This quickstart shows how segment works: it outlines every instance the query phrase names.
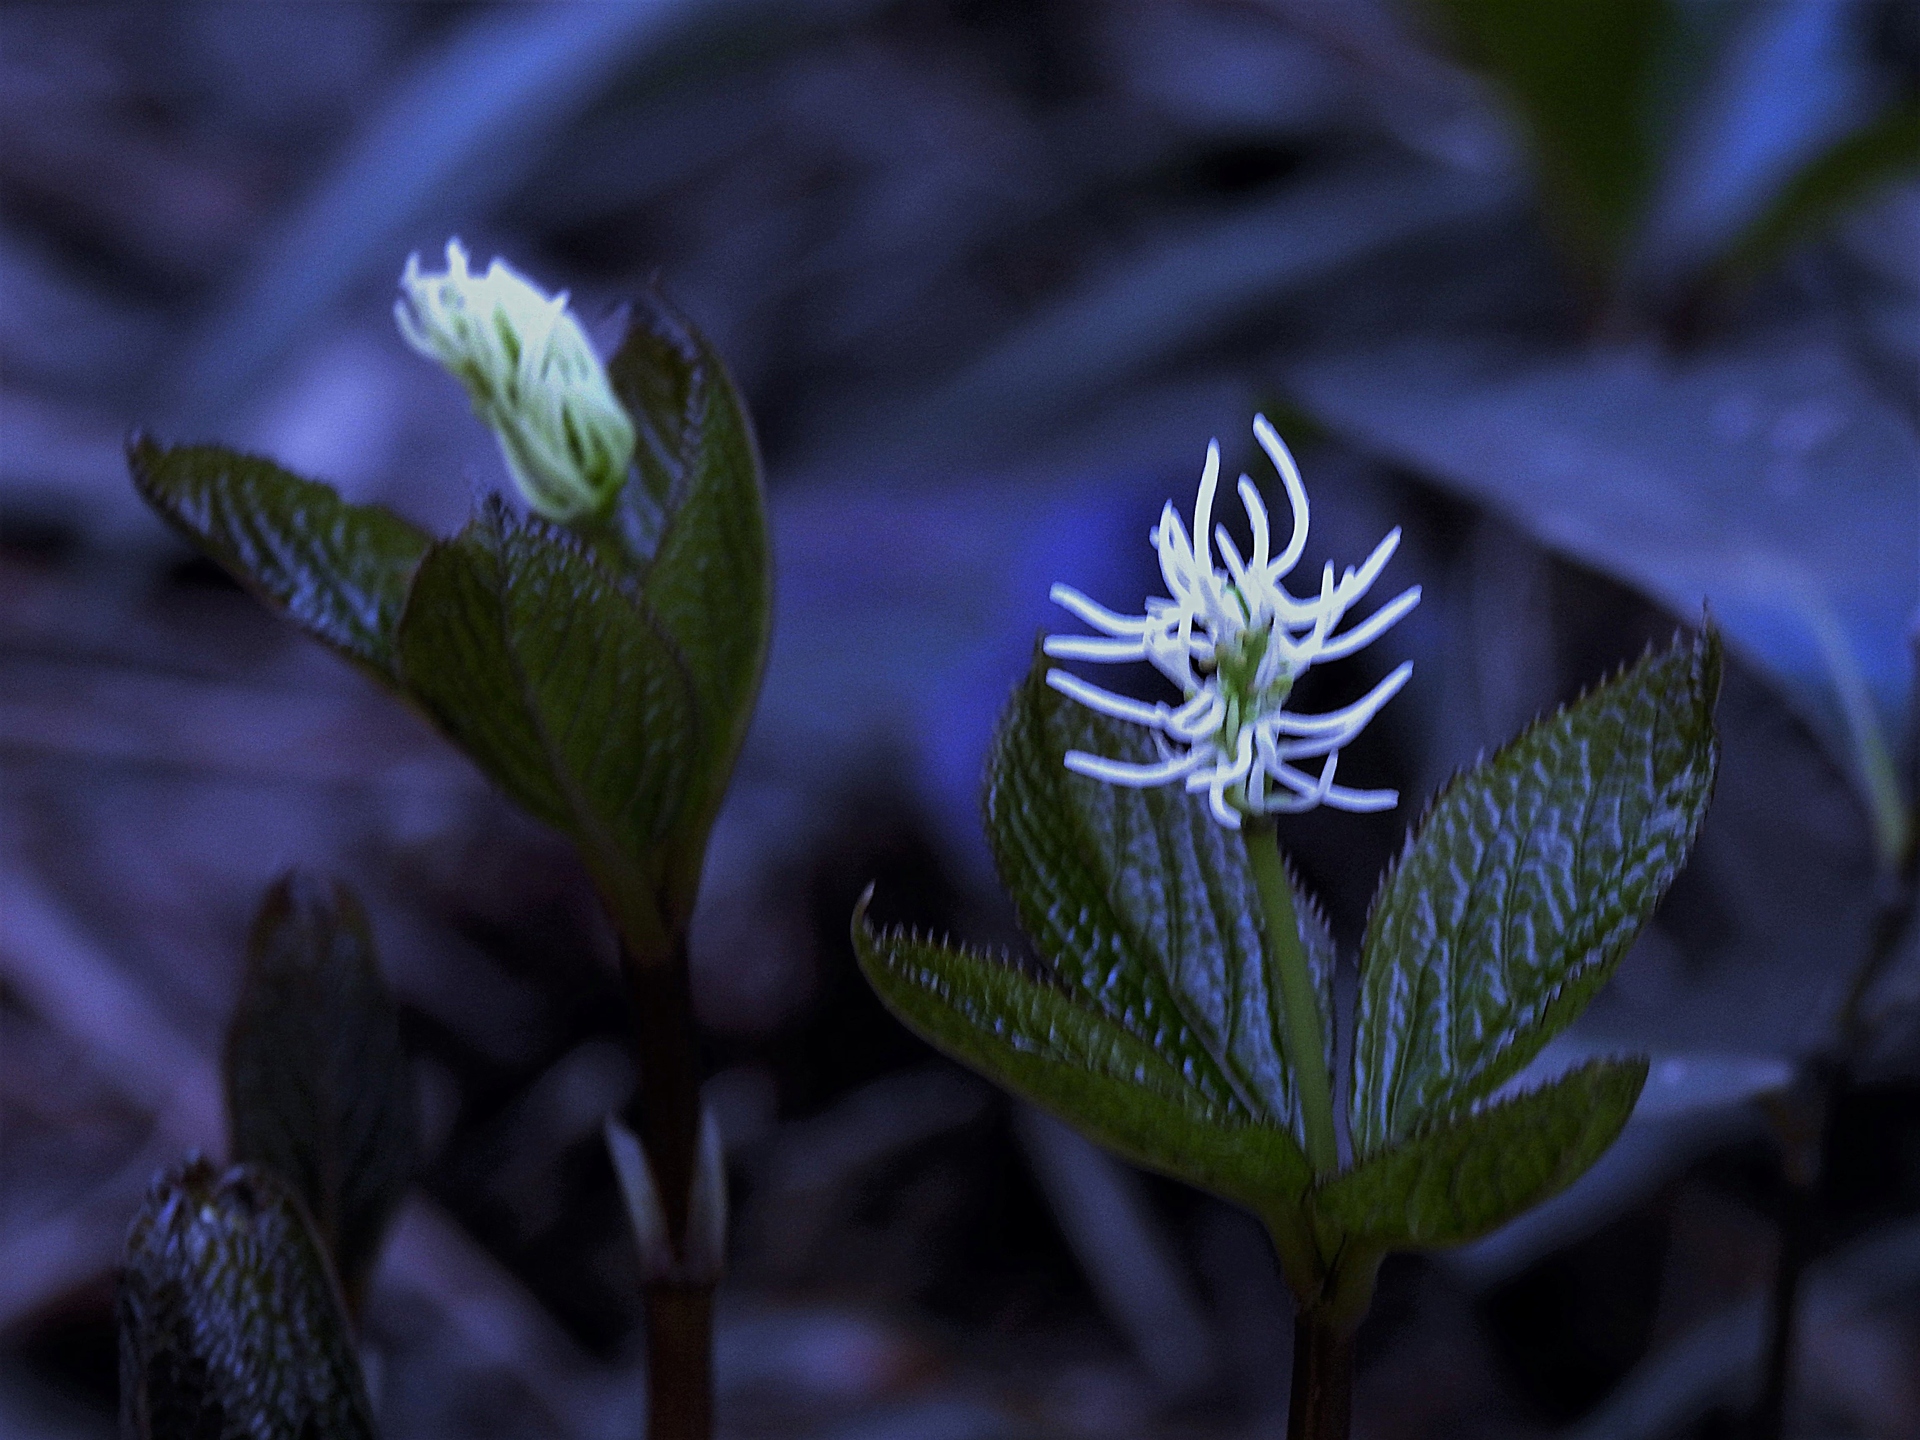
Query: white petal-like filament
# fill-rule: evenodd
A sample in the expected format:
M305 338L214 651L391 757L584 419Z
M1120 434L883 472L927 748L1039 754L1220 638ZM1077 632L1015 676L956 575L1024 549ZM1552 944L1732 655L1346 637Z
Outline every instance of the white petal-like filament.
M1100 689L1065 671L1053 670L1048 673L1047 680L1050 686L1091 709L1115 718L1159 729L1170 713L1164 704L1151 705Z
M1115 636L1143 633L1153 625L1153 618L1124 616L1100 606L1069 586L1056 583L1050 590L1050 599L1093 627Z
M1169 594L1148 599L1140 617L1110 611L1064 583L1053 585L1050 598L1100 634L1047 636L1043 652L1056 659L1098 663L1148 662L1178 688L1183 698L1177 707L1119 696L1058 669L1048 671L1048 685L1100 714L1149 729L1159 758L1148 765L1071 751L1064 760L1069 771L1108 783L1139 788L1182 781L1189 793L1206 793L1210 813L1221 825L1238 829L1244 816L1300 811L1323 805L1359 812L1392 808L1397 791L1358 789L1334 783L1341 751L1407 682L1413 666L1403 662L1357 701L1328 713L1304 714L1285 708L1295 680L1311 666L1348 656L1380 636L1420 602L1420 587L1411 587L1358 623L1341 630L1348 608L1365 596L1399 546L1400 530L1391 530L1357 570L1324 564L1317 593L1296 597L1281 583L1303 556L1310 518L1307 495L1290 452L1263 415L1253 425L1287 495L1293 528L1282 552L1273 557L1269 513L1253 481L1242 475L1237 488L1251 528L1252 550L1244 556L1224 525L1212 523L1220 460L1217 442L1209 445L1190 530L1169 501L1150 535ZM1252 645L1260 660L1251 673L1229 668L1231 695L1224 690L1221 667ZM1318 775L1295 763L1319 759Z
M1107 662L1141 660L1146 659L1146 646L1143 639L1069 636L1048 636L1043 643L1043 652L1051 658Z
M1293 514L1293 532L1283 553L1273 564L1272 571L1276 579L1289 573L1304 551L1309 525L1309 509L1307 495L1296 465L1287 446L1263 415L1255 415L1254 428L1257 439L1273 463L1283 483Z
M1322 660L1341 658L1362 648L1383 633L1418 604L1422 594L1420 586L1414 585L1358 625L1323 644L1318 658Z
M1141 765L1117 761L1079 751L1068 751L1064 758L1066 768L1073 772L1110 783L1139 788L1157 786L1183 777L1205 762L1206 756L1197 750L1184 756L1173 755L1155 765Z

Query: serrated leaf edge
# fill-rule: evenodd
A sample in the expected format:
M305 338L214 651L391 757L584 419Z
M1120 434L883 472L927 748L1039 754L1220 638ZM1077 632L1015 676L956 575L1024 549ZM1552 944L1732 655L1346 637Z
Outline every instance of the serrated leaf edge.
M1338 1173L1316 1183L1308 1198L1311 1203L1332 1187L1369 1166L1389 1160L1444 1131L1469 1124L1476 1119L1521 1104L1583 1072L1607 1068L1639 1067L1633 1098L1622 1119L1620 1131L1629 1123L1642 1095L1650 1068L1650 1057L1644 1054L1594 1055L1524 1088L1503 1087L1470 1103L1424 1119L1416 1129L1376 1151L1355 1157ZM1488 1225L1480 1234L1489 1233L1576 1183L1619 1140L1619 1129L1582 1168L1538 1193L1533 1200L1505 1218ZM1435 1242L1444 1245L1471 1243L1470 1238L1457 1241ZM1337 1227L1341 1224L1329 1215L1326 1219Z
M268 466L302 482L330 490L339 504L375 513L416 534L423 542L421 555L407 575L406 586L408 597L421 563L440 539L384 504L348 501L333 482L300 474L271 457L210 441L162 443L138 427L128 433L123 447L134 488L147 505L198 554L210 560L275 616L290 621L300 632L399 693L406 693L398 672L397 658L389 669L294 617L287 602L269 592L252 571L234 568L209 552L202 539L179 518L173 507L151 481L146 461L151 457L164 457L187 449L221 450L246 462ZM395 622L395 638L405 609L404 597Z
M1549 711L1543 713L1488 755L1484 751L1470 764L1458 768L1432 794L1395 855L1380 876L1368 906L1360 952L1360 996L1365 995L1367 942L1381 901L1416 846L1432 816L1462 784L1600 692L1622 681L1633 671L1686 645L1692 653L1695 671L1701 675L1697 701L1709 722L1718 696L1724 666L1723 641L1709 613L1698 630L1678 627L1670 644L1660 650L1649 640L1637 658L1625 661ZM1541 1001L1523 1029L1536 1029L1553 1013L1568 989L1592 971L1592 962L1566 972ZM1710 739L1707 781L1700 808L1687 835L1685 849L1690 850L1717 783L1718 741ZM1347 1093L1349 1109L1359 1091L1358 995L1355 1014L1356 1036L1349 1060ZM1436 1123L1450 1123L1462 1112L1453 1108L1436 1116ZM1538 1052L1538 1045L1519 1060L1521 1067ZM1520 1052L1521 1046L1509 1045L1508 1053ZM1475 1097L1475 1103L1492 1098L1484 1094ZM1386 1152L1382 1150L1368 1152L1366 1159ZM1621 952L1633 943L1630 936Z

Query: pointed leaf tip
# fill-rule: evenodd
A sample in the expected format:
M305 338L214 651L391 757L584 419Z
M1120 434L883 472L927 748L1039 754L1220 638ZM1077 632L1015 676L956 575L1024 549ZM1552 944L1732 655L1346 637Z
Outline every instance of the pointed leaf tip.
M1364 941L1350 1118L1358 1153L1373 1154L1491 1093L1575 1017L1609 976L1684 861L1710 797L1717 758L1712 712L1720 675L1720 643L1711 630L1649 656L1525 732L1487 761L1455 778L1435 801L1376 897Z
M425 555L432 538L384 507L350 504L328 486L298 476L264 459L209 445L164 447L138 432L128 442L128 463L136 489L175 529L271 606L390 685L396 685L395 638L411 577Z
M412 1077L401 1041L397 1006L381 975L366 914L346 885L296 871L271 886L253 925L239 999L229 1028L223 1067L231 1139L235 1160L266 1165L291 1184L304 1202L345 1286L350 1303L357 1303L389 1222L413 1177L418 1159Z

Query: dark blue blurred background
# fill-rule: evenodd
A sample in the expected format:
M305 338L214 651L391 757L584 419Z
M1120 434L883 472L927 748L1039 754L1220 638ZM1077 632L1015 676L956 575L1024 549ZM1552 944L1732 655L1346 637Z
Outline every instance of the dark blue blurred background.
M516 815L422 724L263 614L143 512L120 459L127 430L238 444L447 530L506 476L457 387L406 349L388 315L402 261L453 236L565 289L604 342L624 296L653 277L717 340L754 408L769 470L778 578L775 645L758 723L712 854L695 964L739 1216L720 1362L728 1434L848 1437L1277 1435L1285 1394L1285 1300L1257 1227L1228 1208L1126 1170L927 1053L882 1015L851 967L845 920L870 879L883 915L1016 944L976 822L981 750L1062 579L1124 610L1158 587L1145 531L1165 498L1188 501L1209 437L1270 488L1248 426L1263 409L1296 446L1315 508L1307 565L1356 563L1392 524L1407 530L1388 583L1426 587L1421 609L1307 700L1341 704L1403 658L1415 679L1342 763L1342 779L1403 789L1396 813L1302 816L1283 837L1348 945L1421 797L1476 754L1708 607L1731 643L1721 787L1695 862L1556 1064L1590 1049L1652 1049L1655 1079L1615 1156L1561 1201L1462 1254L1390 1265L1361 1353L1360 1435L1730 1436L1756 1373L1797 1080L1815 1059L1856 1076L1822 1177L1792 1434L1920 1436L1920 951L1904 929L1862 970L1912 844L1912 652L1920 573L1920 7L1907 0L658 0L634 4L12 3L0 10L0 1436L112 1433L111 1273L123 1226L153 1169L220 1136L213 1066L252 906L288 864L333 868L365 890L406 1014L433 1159L376 1287L368 1339L391 1436L620 1436L635 1426L636 1288L597 1121L633 1089L605 938L562 846Z

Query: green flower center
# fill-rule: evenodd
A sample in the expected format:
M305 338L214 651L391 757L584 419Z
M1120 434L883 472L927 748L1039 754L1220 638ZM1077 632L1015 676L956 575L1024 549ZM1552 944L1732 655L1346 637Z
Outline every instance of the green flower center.
M1223 754L1230 756L1236 752L1240 733L1246 725L1282 707L1296 678L1291 666L1282 664L1273 680L1263 688L1257 688L1258 674L1271 644L1272 630L1268 626L1240 630L1230 641L1216 648L1215 671L1226 712L1216 740Z

